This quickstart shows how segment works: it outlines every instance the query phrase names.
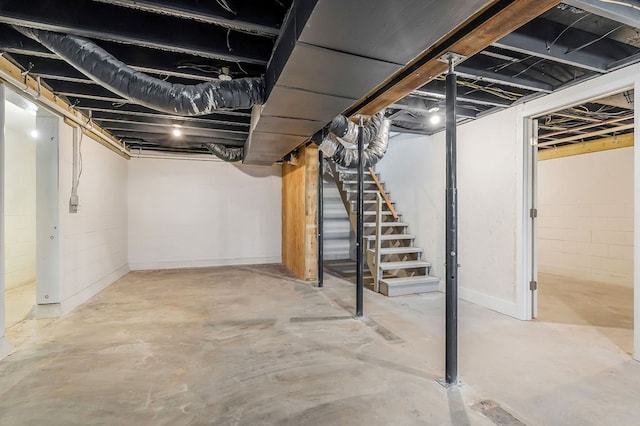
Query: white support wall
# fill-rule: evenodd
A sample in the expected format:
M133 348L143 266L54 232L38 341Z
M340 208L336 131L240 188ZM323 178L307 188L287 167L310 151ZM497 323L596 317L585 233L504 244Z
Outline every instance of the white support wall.
M250 167L218 161L203 161L172 159L134 159L129 162L129 263L132 270L214 266L221 265L275 263L281 262L281 167L277 165L270 167Z
M62 312L65 312L78 306L121 277L129 271L127 260L127 189L128 161L85 135L81 143L82 163L82 173L78 191L80 204L78 213L69 213L69 200L71 193L73 158L73 128L61 122L60 126L59 171L59 208L61 248L61 287L60 291Z
M629 287L633 287L633 239L634 235L633 220L633 147L541 161L538 164L538 271L582 279L591 280Z

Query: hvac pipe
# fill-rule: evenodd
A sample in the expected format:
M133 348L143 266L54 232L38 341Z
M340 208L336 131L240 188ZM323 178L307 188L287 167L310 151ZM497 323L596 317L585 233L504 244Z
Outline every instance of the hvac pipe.
M454 59L449 57L449 71L446 77L446 205L446 318L445 383L449 386L457 385L457 286L457 270L458 266L457 255L457 134L456 112L457 78L454 69Z
M318 287L323 288L323 237L324 209L324 202L323 198L324 186L324 155L322 151L318 149L318 204L317 233L317 247L318 251L317 256L318 263L317 268L317 273Z
M363 194L364 182L364 158L363 154L364 150L364 127L361 119L358 127L357 142L358 164L357 175L357 206L356 237L356 318L363 318L363 289L364 267L364 249L363 245L364 231L364 223L363 219L364 213L364 198Z
M263 102L264 92L264 78L241 78L230 81L210 81L193 85L173 84L135 70L113 56L91 41L81 37L37 29L13 26L20 33L38 42L95 82L126 99L159 111L186 116L207 114L220 109L246 109Z

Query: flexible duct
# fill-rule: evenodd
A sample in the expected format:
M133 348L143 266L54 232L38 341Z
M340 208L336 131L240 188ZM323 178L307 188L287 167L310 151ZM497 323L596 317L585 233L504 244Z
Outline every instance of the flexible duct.
M80 37L35 29L13 26L17 31L41 44L58 55L89 78L126 99L159 111L186 116L209 114L215 110L228 109L246 109L263 102L264 92L264 78L241 78L229 81L213 81L192 85L174 84L155 78L131 68L89 40Z
M229 162L233 162L242 161L244 153L244 148L240 147L230 148L220 144L209 143L205 143L204 146L213 154L224 161Z
M388 145L391 120L384 118L384 111L372 117L369 121L363 128L363 142L369 145L364 149L363 158L365 168L373 166L383 157L386 152ZM356 146L355 148L345 147L338 139L338 135L324 131L325 135L318 147L336 163L344 167L355 168L358 164L358 151ZM347 138L352 138L351 134L355 132L356 143L358 126L341 115L349 124L344 124L344 127L334 128L337 132L342 129ZM327 129L331 129L334 124L338 120L334 119ZM352 143L350 139L346 141Z

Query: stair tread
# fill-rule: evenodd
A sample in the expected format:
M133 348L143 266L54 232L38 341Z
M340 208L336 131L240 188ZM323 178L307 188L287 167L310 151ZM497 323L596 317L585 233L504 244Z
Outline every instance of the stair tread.
M342 183L346 185L353 185L357 184L357 181L355 180L343 180ZM365 181L366 184L374 184L376 183L372 180L368 180L370 181ZM384 186L384 182L378 182L383 186Z
M368 210L370 211L365 211L364 214L368 216L377 214L374 212L376 211ZM393 213L391 211L385 210L380 213L383 215L392 215ZM399 216L402 214L396 210L396 214ZM355 214L355 211L354 213L351 214Z
M378 201L376 200L363 200L365 204L370 204L375 203ZM355 203L358 201L356 200L349 200L350 202ZM390 203L392 204L396 204L394 203L396 202L391 200Z
M411 240L415 239L415 235L405 234L385 234L380 236L381 240L385 240L406 239L411 239ZM369 240L375 240L375 235L366 235L368 236L363 237Z
M410 261L388 262L381 262L379 267L383 270L388 270L401 269L416 268L429 267L432 265L428 262L424 261Z
M408 226L408 223L402 222L396 222L390 221L388 222L383 222L381 223L381 227L404 227ZM375 227L377 223L373 222L366 222L362 224L365 226L363 227Z
M390 248L380 248L380 255L400 254L417 253L422 253L424 249L417 247L392 247ZM374 251L372 248L367 250L373 253Z
M379 190L375 189L370 189L366 190L363 190L363 193L371 194L372 193L379 193ZM356 193L357 191L357 189L347 189L346 192L352 193Z

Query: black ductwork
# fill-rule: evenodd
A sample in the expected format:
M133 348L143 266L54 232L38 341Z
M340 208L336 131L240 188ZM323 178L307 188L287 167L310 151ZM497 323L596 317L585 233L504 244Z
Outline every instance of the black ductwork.
M75 68L92 80L124 98L156 110L184 116L203 115L217 110L230 109L246 109L264 102L264 78L241 78L229 81L213 81L193 85L173 84L153 77L133 69L90 41L81 37L34 29L14 26L17 31L41 44L58 55Z
M205 143L204 146L213 154L219 158L227 162L233 162L242 161L244 153L244 148L240 147L230 148L220 144L210 143Z

